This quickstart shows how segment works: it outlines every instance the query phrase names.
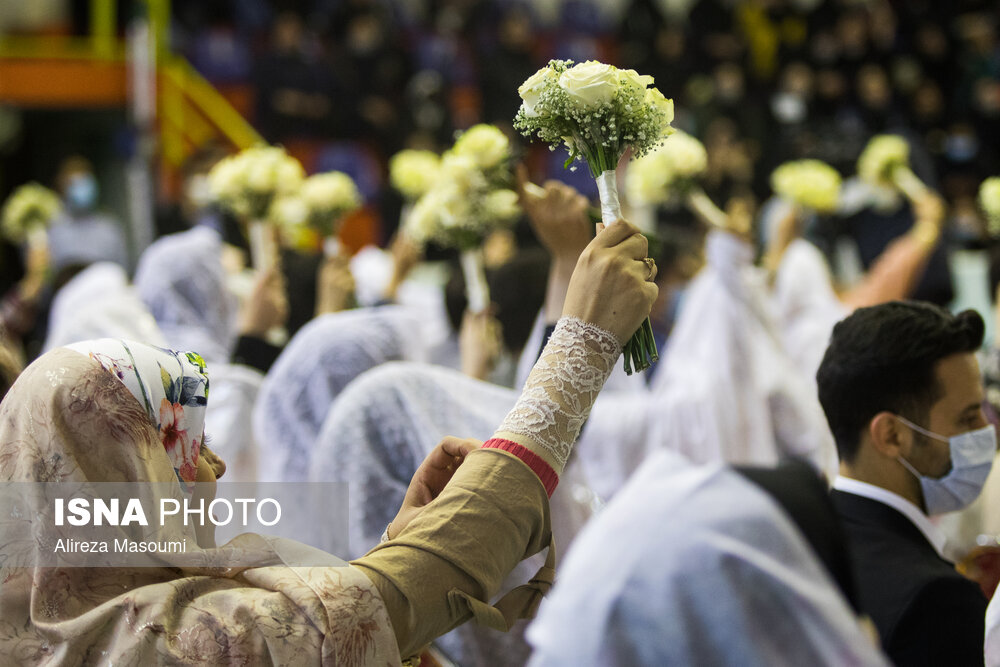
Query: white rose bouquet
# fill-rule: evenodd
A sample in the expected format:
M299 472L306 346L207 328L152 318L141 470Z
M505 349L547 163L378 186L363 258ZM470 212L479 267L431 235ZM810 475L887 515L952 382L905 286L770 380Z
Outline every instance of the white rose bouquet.
M500 181L509 179L509 173L500 174L498 169L507 170L506 157L495 163L481 154L470 154L452 148L442 159L439 182L417 201L406 221L405 231L410 238L422 244L432 241L442 246L459 249L462 268L465 275L470 311L481 312L489 306L488 289L486 285L481 248L483 241L492 231L513 225L520 214L517 195L513 190L498 186L486 175L503 176ZM498 154L494 147L489 150L494 155ZM509 146L505 154L509 157ZM462 143L460 138L455 147Z
M508 137L496 126L487 124L478 124L461 133L453 146L449 151L449 154L467 157L473 161L476 167L482 171L488 178L495 177L504 178L504 173L494 174L494 170L506 171L511 157L511 149Z
M351 177L345 173L334 171L313 175L305 180L298 192L275 199L269 211L269 219L291 237L308 236L307 230L313 230L324 239L324 248L328 255L340 252L337 237L343 217L362 206L361 196Z
M406 200L415 201L423 195L437 182L440 165L440 157L432 151L407 149L397 152L389 161L389 175L392 186L401 193Z
M360 194L352 178L344 172L334 171L311 176L305 180L299 193L309 212L307 220L309 226L319 233L324 239L324 251L329 256L338 254L340 250L339 242L337 238L344 216L360 208L363 202Z
M836 210L839 201L841 178L838 172L832 167L819 160L800 160L784 163L771 173L771 186L775 193L796 205L811 209L820 213L830 213Z
M981 208L987 218L987 229L992 236L1000 236L1000 177L994 177L986 178L980 186L978 194L978 201Z
M35 182L20 186L7 199L0 214L0 227L7 238L14 243L22 243L26 241L32 248L47 245L47 228L61 209L61 201L55 192Z
M909 166L909 146L905 138L897 135L878 135L871 139L858 159L857 172L862 180L874 185L896 187L914 202L927 192L927 187L913 172Z
M725 215L711 202L697 183L697 179L703 174L707 167L707 150L697 138L677 129L661 145L646 155L633 161L626 172L626 192L630 202L640 207L656 206L669 200L675 193L686 199L688 205L711 224L725 228Z
M570 153L566 166L578 159L586 162L597 183L601 200L602 218L605 224L611 224L621 216L615 173L619 162L629 147L636 159L650 152L672 133L673 103L652 86L652 77L640 75L633 70L621 70L613 66L594 61L575 64L571 61L552 60L518 87L522 102L513 125L527 137L535 136L549 143L553 151L556 144L565 143ZM625 346L624 355L626 372L645 369L658 358L648 318Z
M301 164L279 147L262 146L248 149L222 160L213 167L208 176L210 189L215 200L222 206L237 215L249 225L251 251L253 264L259 270L264 270L270 265L276 252L267 224L268 213L274 200L283 196L295 193L302 185L305 175Z

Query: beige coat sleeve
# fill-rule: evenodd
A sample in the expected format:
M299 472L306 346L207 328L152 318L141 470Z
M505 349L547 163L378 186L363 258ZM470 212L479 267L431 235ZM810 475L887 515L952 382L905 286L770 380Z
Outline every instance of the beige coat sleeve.
M503 625L496 611L487 604L498 592L503 578L521 561L550 545L551 535L548 498L538 477L526 464L504 451L489 449L470 453L442 493L394 539L380 545L352 564L370 577L385 603L399 646L401 657L412 656L434 639L473 617L496 628ZM553 553L530 590L523 589L515 602L516 610L507 605L502 615L532 613L542 592L551 586Z

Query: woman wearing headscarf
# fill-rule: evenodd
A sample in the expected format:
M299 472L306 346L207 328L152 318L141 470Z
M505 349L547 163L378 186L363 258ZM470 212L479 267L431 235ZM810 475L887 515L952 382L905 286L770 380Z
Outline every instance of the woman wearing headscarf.
M503 578L520 560L543 549L550 541L548 501L587 413L628 336L637 328L657 293L645 261L646 242L631 225L620 221L601 233L582 255L564 314L518 401L490 440L480 449L470 442L447 438L420 466L382 544L347 567L155 568L4 568L1 596L0 652L22 664L124 662L391 664L415 655L433 638L470 619L506 630L516 618L532 614L552 572L489 605ZM0 480L28 482L169 482L183 488L197 480L212 482L222 470L204 446L201 422L208 395L207 377L201 357L119 342L103 342L54 350L23 372L0 407ZM211 553L211 535L201 535L198 543Z

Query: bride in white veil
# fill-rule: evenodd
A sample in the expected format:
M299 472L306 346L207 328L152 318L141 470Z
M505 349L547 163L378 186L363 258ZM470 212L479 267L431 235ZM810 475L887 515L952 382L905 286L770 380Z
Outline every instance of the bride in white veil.
M426 352L421 333L422 321L417 310L399 306L382 306L327 314L316 318L301 329L286 346L266 376L254 407L253 424L261 445L258 453L260 481L303 481L308 477L309 461L323 422L344 387L364 372L390 360L421 360Z

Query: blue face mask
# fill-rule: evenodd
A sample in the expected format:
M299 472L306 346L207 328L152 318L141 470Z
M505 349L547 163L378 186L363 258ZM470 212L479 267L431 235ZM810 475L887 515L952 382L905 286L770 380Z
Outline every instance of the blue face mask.
M947 438L922 428L904 418L897 416L899 420L913 430L926 436L949 444L951 463L951 470L941 478L933 478L920 474L910 463L900 456L897 460L920 481L927 515L935 515L960 510L972 503L980 494L991 469L997 447L996 431L993 425Z
M90 175L77 175L72 178L67 186L66 195L67 203L73 210L81 212L90 210L95 206L98 192L96 180Z

